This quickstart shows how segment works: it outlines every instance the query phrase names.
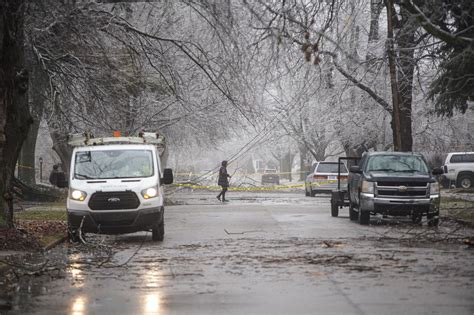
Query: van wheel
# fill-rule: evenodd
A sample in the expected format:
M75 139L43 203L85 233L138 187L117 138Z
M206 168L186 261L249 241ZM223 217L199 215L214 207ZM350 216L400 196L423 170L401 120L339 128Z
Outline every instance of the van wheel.
M73 243L77 243L79 242L79 238L78 235L77 230L73 230L72 228L68 228L68 238L69 242Z
M469 188L473 187L474 183L474 177L469 174L463 174L459 176L457 180L457 186L460 188Z
M162 219L160 223L156 224L152 229L152 240L155 241L163 241L164 239L164 220Z

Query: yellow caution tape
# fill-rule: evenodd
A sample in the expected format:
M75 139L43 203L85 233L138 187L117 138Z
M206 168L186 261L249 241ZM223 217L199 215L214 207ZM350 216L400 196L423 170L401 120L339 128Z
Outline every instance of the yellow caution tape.
M35 167L28 166L17 164L15 165L19 168L22 168L35 169Z
M229 187L228 190L233 191L266 191L283 189L296 188L301 188L305 186L304 184L295 184L293 185L284 185L270 186L248 187ZM172 186L181 187L196 189L219 190L223 189L219 186L196 185L194 184L175 184Z
M270 173L257 172L255 173L238 172L234 173L229 173L233 176L260 176L265 174L266 175L286 175L290 174L290 172ZM200 176L204 176L217 175L219 172L218 168L217 170L212 171L200 173L189 172L185 173L180 172L176 173L174 173L174 175L181 176L195 176L199 177ZM299 172L291 172L292 175L302 174L309 174L309 172L305 172L301 171Z
M233 191L265 191L276 190L296 188L304 188L306 184L295 184L291 185L276 185L272 186L238 187L229 187L228 190ZM186 183L177 183L172 185L176 187L182 187L194 189L219 190L223 189L219 186L201 185ZM337 179L324 182L314 182L311 184L318 186L337 183ZM341 184L345 184L343 181Z

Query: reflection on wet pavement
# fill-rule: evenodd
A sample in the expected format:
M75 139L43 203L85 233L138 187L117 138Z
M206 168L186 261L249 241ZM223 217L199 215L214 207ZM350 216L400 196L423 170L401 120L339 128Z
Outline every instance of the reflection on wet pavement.
M84 296L79 296L75 298L72 304L71 309L69 314L72 315L83 315L87 313L86 308L87 302L87 298Z
M142 314L146 315L151 314L160 314L160 297L158 293L151 293L145 295L143 303L143 310Z

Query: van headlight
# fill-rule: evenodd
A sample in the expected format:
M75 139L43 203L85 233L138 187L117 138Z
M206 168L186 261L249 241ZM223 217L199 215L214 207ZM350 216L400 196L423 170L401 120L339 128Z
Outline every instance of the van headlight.
M148 199L153 198L158 196L158 190L157 186L153 186L153 187L148 188L141 191L141 193L144 199Z
M440 193L440 187L438 182L433 182L435 183L430 183L430 195L436 195Z
M80 201L84 201L87 195L85 192L79 190L73 189L72 189L70 194L70 198L74 200Z
M361 191L362 193L366 193L373 194L374 192L374 182L371 182L363 180L362 182Z

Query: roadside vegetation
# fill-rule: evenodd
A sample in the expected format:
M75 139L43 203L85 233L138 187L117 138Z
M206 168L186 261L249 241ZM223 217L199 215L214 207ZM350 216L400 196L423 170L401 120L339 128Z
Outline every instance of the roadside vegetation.
M16 229L0 229L0 248L3 250L19 250L21 251L40 250L46 247L52 243L60 240L66 236L67 228L67 219L66 212L62 204L62 212L60 204L46 204L42 206L36 206L21 212L16 213L15 220L15 225Z
M443 197L441 200L441 208L440 212L441 216L450 218L456 221L467 224L474 227L474 201L465 200L454 197Z

